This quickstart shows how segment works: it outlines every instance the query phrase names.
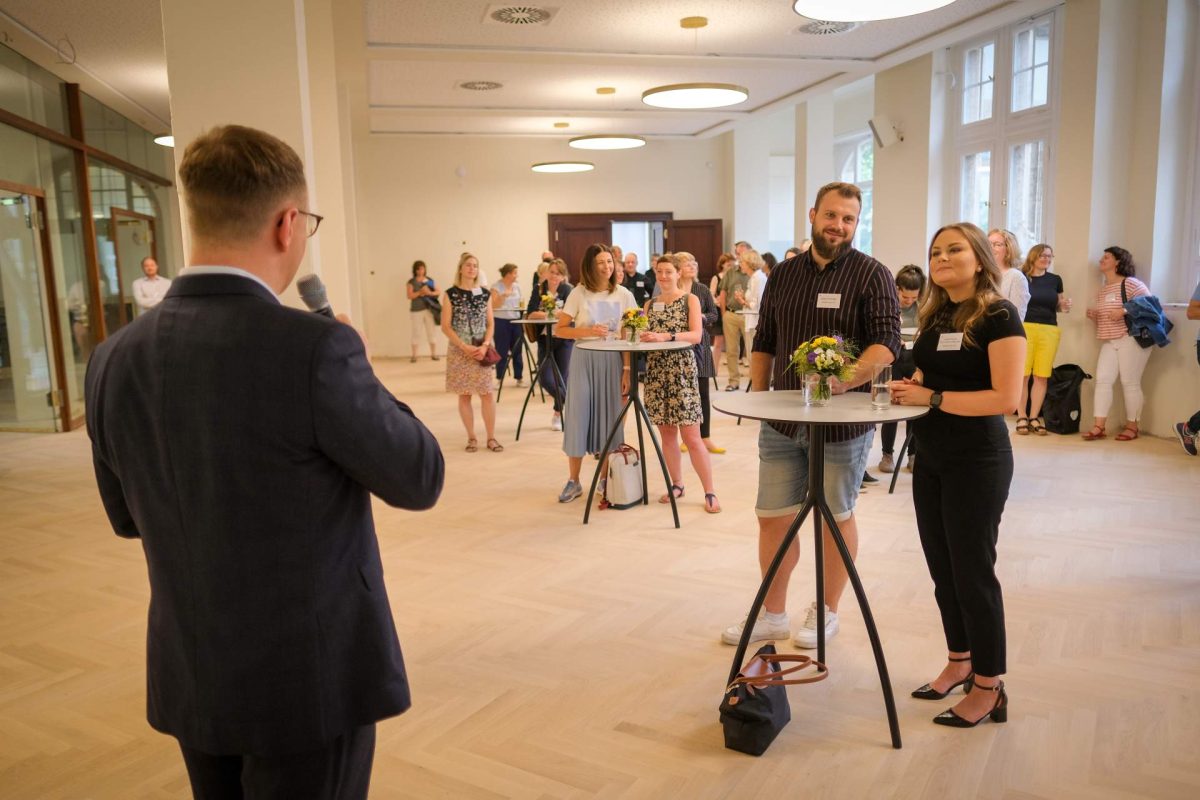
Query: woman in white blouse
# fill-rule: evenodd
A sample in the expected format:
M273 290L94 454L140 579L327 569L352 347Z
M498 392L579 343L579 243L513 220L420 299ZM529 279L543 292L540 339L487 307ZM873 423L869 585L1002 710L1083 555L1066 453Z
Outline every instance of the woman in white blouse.
M1016 306L1021 320L1024 320L1030 298L1030 292L1028 280L1021 270L1023 259L1018 241L1012 232L1001 229L992 229L987 236L994 258L1001 271L999 294Z
M739 290L739 298L744 305L747 357L752 350L754 334L757 326L758 315L768 278L764 268L766 264L757 251L750 249L743 252L738 259L738 268L749 277L749 287L743 292Z

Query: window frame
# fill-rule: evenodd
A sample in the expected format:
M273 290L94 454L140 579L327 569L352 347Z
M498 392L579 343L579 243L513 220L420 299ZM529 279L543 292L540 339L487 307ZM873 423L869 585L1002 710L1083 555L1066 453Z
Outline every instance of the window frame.
M874 139L869 127L837 137L834 142L833 153L833 162L834 174L837 180L845 180L843 173L843 164L849 159L853 159L853 182L862 191L864 199L852 246L871 256L873 248L873 217ZM861 163L861 155L864 145L872 152L872 175L870 180L862 180L859 175L859 167ZM862 232L864 219L867 223L867 230L871 238L864 248L860 235Z
M951 60L955 88L952 92L947 170L953 180L946 181L947 205L961 215L963 198L962 185L964 160L968 155L990 150L989 227L1008 228L1011 154L1015 146L1041 140L1044 148L1042 210L1040 222L1040 239L1045 242L1053 241L1055 187L1053 181L1059 124L1063 22L1061 8L1052 10L966 40L952 49ZM1011 111L1015 41L1020 32L1035 29L1044 22L1050 22L1047 103L1015 112ZM964 74L966 52L990 42L994 44L992 114L991 118L968 123L962 121L967 87ZM1038 243L1021 241L1023 250Z

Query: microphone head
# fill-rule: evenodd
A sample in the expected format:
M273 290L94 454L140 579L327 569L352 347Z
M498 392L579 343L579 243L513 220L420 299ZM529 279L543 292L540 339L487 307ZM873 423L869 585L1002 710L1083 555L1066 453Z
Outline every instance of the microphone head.
M320 277L315 274L309 274L300 278L297 282L297 286L301 299L310 310L317 311L329 307L326 289Z

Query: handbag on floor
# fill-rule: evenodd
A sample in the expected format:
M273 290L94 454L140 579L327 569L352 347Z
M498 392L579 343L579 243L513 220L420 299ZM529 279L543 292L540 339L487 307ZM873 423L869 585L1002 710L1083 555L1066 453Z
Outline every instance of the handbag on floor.
M773 644L766 644L743 666L734 680L727 688L719 710L726 748L757 756L764 752L791 718L790 708L785 686L816 682L828 677L828 667L804 655L796 654L778 655ZM812 666L817 672L801 678L783 679L783 676L798 672ZM782 669L783 663L789 663L794 665Z
M1081 409L1081 386L1083 381L1092 377L1076 364L1064 364L1053 368L1052 373L1048 381L1047 391L1042 408L1042 415L1045 421L1045 429L1051 433L1062 435L1078 433L1080 429Z
M641 464L638 451L626 444L609 453L606 472L605 508L626 509L642 502L644 491L642 484Z

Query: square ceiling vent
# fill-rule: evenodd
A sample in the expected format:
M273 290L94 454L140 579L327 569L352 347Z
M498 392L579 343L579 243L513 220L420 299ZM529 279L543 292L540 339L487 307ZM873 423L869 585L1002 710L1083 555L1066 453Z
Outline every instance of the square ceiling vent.
M560 10L556 7L521 3L500 3L490 5L485 12L483 23L487 25L522 28L523 27L548 26Z

